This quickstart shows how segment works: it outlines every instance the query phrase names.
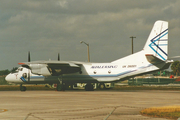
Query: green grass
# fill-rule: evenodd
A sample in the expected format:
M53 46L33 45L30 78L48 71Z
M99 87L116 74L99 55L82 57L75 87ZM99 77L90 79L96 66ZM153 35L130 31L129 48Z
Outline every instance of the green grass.
M180 90L180 87L170 86L130 86L126 85L124 86L120 86L116 85L115 87L110 90L114 90L120 91L125 90L178 90L176 91ZM0 76L0 91L13 90L17 90L21 89L19 87L19 85L12 85L6 82L5 80L5 76ZM25 85L28 91L29 90L55 90L55 87L54 89L46 87L44 86L46 85Z
M54 88L49 88L44 85L24 85L27 89L28 90L57 90ZM19 91L20 89L20 85L0 85L0 91Z
M18 91L20 90L20 85L14 85L10 84L6 81L5 80L5 76L0 76L0 91L15 91L13 90ZM55 88L49 88L45 86L47 85L23 85L26 86L27 90L55 90Z
M173 90L180 91L180 87L176 87L160 86L155 87L157 86L116 86L113 88L109 90L113 90L117 91L130 90ZM44 85L34 85L28 84L30 85L26 84L28 85L24 85L22 86L26 86L27 90L56 90L56 88L50 88L46 87L45 83ZM20 85L10 85L2 84L4 85L0 85L0 91L7 91L20 90Z
M180 106L166 106L164 107L157 107L149 108L145 109L140 112L141 114L141 115L153 117L165 118L172 119L176 119L180 117Z
M6 81L4 76L0 76L0 85L8 85L8 82Z
M111 89L116 90L180 90L180 87L170 86L130 86L126 85L128 86L116 86L113 88Z

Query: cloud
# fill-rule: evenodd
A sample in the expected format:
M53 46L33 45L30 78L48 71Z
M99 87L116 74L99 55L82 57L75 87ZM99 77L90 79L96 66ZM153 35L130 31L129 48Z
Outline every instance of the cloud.
M96 62L109 62L131 54L131 41L130 36L136 36L134 43L134 50L138 51L142 49L150 32L155 21L159 19L169 21L169 36L170 40L169 42L170 46L169 48L170 56L177 56L180 49L178 44L180 28L180 20L179 15L180 9L178 6L180 5L180 1L176 0L172 1L166 0L153 0L149 1L139 0L134 1L130 0L52 0L54 1L46 0L30 0L26 1L22 0L7 0L1 1L0 8L0 36L1 44L0 51L6 51L0 53L4 58L0 60L1 69L10 68L17 66L17 62L26 61L27 52L31 50L33 60L41 60L56 59L57 53L60 52L62 60L74 60L87 61L87 57L86 46L79 43L79 41L85 41L90 44L91 61Z
M65 8L67 9L68 5L68 2L65 0L61 1L58 1L58 2L60 6L60 7Z

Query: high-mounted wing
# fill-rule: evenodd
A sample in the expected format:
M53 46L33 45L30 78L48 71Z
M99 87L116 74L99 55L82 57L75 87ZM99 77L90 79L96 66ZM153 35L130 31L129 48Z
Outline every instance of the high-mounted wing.
M32 73L46 76L50 76L50 75L54 76L58 76L64 74L68 74L72 73L81 72L81 64L77 63L79 64L73 62L59 61L34 61L36 62L32 62L18 63L23 67L25 67L31 69Z
M77 65L73 63L65 64L50 63L46 64L48 65L48 69L50 72L52 76L57 76L63 74L67 74L74 73L82 71L81 70L80 66Z

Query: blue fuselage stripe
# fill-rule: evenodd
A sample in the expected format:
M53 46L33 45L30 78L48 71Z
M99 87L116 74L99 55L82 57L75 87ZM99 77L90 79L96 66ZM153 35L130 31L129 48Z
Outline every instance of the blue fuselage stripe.
M141 69L147 68L151 66L152 66L152 64L148 64L150 65L140 67L134 70L127 70L127 71L115 74L108 74L102 75L104 74L98 75L71 75L63 76L63 78L81 78L94 77L96 78L101 77L119 77L123 75L131 73L137 71Z
M25 78L23 77L19 78L24 82L26 82Z

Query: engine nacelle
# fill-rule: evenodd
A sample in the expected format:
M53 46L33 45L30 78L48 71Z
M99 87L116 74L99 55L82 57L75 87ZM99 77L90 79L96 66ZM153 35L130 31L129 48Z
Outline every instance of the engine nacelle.
M29 67L30 67L33 74L36 74L46 76L50 76L51 75L48 69L46 64L30 64Z

